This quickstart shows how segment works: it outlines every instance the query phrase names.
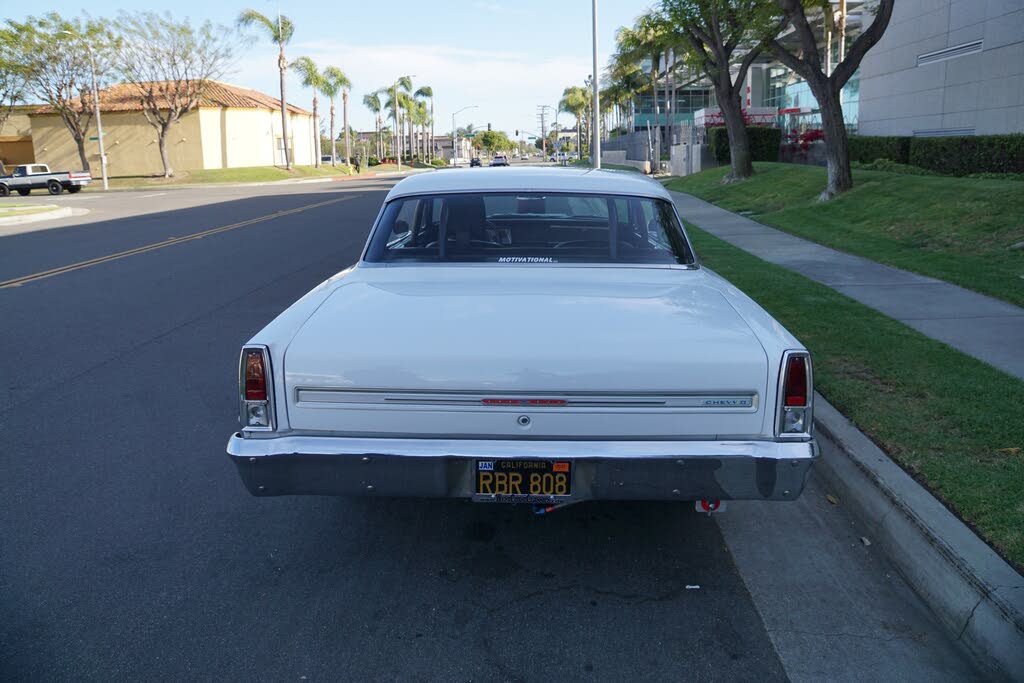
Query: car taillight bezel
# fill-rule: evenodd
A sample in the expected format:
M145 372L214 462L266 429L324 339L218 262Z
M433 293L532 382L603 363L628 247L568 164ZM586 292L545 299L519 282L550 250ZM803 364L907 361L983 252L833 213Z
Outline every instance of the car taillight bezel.
M805 440L811 438L813 431L813 369L810 354L805 350L788 350L783 353L778 376L776 400L775 427L774 431L776 438L786 440ZM787 381L791 365L794 359L802 359L805 375L805 403L801 405L787 405ZM801 425L803 429L787 431L787 422L798 416L802 416Z
M250 345L242 347L239 364L239 391L240 411L239 416L242 429L248 432L260 432L275 431L276 425L273 373L269 349L266 345ZM264 399L251 399L247 397L247 376L248 360L251 353L259 353L262 361L263 376L266 394ZM262 424L255 420L253 410L258 414L261 410L264 417Z

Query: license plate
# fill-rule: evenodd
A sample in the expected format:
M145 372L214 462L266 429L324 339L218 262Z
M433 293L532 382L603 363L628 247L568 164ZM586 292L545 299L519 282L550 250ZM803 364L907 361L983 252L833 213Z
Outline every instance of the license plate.
M546 502L571 495L572 475L572 461L551 460L496 459L492 460L476 460L476 496L491 496L495 500L507 502Z

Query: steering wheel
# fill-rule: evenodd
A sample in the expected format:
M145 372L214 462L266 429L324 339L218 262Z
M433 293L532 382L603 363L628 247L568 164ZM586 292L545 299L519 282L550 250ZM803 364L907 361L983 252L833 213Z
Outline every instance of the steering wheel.
M570 240L553 245L555 249L574 247L603 247L608 245L608 240ZM617 243L620 247L624 246L631 249L636 247L632 243L621 240L618 240Z

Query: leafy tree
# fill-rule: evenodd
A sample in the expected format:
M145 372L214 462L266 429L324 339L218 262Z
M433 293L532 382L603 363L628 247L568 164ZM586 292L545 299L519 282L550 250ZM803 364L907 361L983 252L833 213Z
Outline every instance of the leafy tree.
M798 48L794 50L785 45L774 35L770 41L770 48L777 58L806 81L818 104L821 114L827 161L827 186L820 198L826 200L853 187L846 128L841 105L841 89L857 69L866 53L880 40L889 23L895 0L879 0L873 21L846 50L844 58L828 73L830 59L826 59L823 66L812 25L820 20L829 25L833 21L832 4L818 0L775 0L785 23L792 27Z
M90 19L66 19L54 11L40 17L29 17L21 23L7 19L5 33L15 42L16 48L8 53L15 73L24 78L24 94L47 104L61 119L76 143L83 171L90 170L85 144L93 115L95 93L92 80L94 67L97 88L102 89L112 74L117 38L104 22Z
M649 82L654 101L655 137L656 156L660 159L662 144L662 133L658 92L659 68L663 56L669 48L672 40L671 27L662 14L652 11L641 16L632 28L621 27L616 37L616 44L620 60L636 64L647 58L651 63Z
M200 106L212 81L222 76L234 59L234 47L229 29L207 21L195 28L187 19L177 23L170 15L146 12L133 14L122 13L117 23L122 38L115 54L115 66L138 99L147 120L157 131L158 146L165 177L171 177L175 174L168 155L166 143L169 131L184 115Z
M238 26L245 28L255 27L279 47L278 63L280 87L280 107L282 122L282 140L285 159L285 166L287 170L292 170L292 158L290 153L289 132L286 96L286 73L288 65L285 55L284 46L293 38L295 27L291 20L285 16L278 14L276 21L269 18L254 9L246 9L241 12L237 19Z
M329 66L323 72L324 82L320 91L330 99L330 130L332 166L336 166L336 160L337 156L335 130L335 100L340 90L343 98L343 120L346 160L346 164L351 166L351 137L348 122L348 102L351 83L345 73L335 66Z
M491 130L478 132L474 138L474 147L484 150L489 154L510 150L514 145L504 132Z
M319 138L320 130L320 120L318 106L318 93L322 92L326 80L311 58L304 56L298 58L291 63L291 68L299 74L303 86L313 90L313 101L312 106L314 126L314 135ZM314 158L314 167L319 168L321 164L320 154L318 152Z
M14 105L23 98L26 86L24 74L17 60L19 46L17 33L11 29L0 28L0 130L5 125L13 110Z
M766 40L778 30L778 23L773 14L773 7L765 0L662 0L662 6L667 16L681 32L689 45L688 60L712 82L728 135L731 155L731 171L722 181L729 182L745 179L754 173L749 143L741 103L741 93L748 69L761 53Z

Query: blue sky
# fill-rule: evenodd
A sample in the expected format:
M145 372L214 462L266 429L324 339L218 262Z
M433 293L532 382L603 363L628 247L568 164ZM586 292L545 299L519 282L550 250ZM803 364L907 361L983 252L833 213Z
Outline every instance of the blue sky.
M439 0L335 1L281 0L279 9L296 23L296 34L287 50L288 59L307 54L322 67L334 63L348 74L353 83L350 123L363 131L373 127L372 116L361 104L362 95L392 82L398 76L415 73L414 84L434 87L437 132L450 130L452 112L470 104L479 107L459 114L458 125L472 122L482 129L488 122L511 135L516 128L532 131L537 127L536 107L540 104L555 106L565 85L581 84L591 71L591 0ZM252 8L270 15L276 14L279 3L268 0L178 0L148 0L143 8L171 12L174 16L232 24L240 9ZM261 40L247 47L226 81L277 94L276 47ZM602 69L612 48L615 31L647 9L654 0L599 0L599 56ZM143 5L129 0L50 0L34 8L37 13L53 9L68 16L77 14L86 6L92 16L115 16L120 9L135 10ZM288 100L309 109L312 97L292 75L288 83ZM572 116L561 113L558 121L568 124Z

